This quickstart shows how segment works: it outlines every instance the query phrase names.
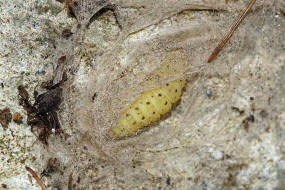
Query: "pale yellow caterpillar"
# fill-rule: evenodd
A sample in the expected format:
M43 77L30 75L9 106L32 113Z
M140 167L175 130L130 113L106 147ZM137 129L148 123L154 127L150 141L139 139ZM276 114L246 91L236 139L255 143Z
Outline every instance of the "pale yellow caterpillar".
M112 127L109 132L109 136L119 138L127 136L136 132L140 129L160 119L160 117L170 111L173 104L180 100L182 94L183 88L185 85L186 81L183 77L182 79L176 80L169 82L162 86L143 92L123 113L119 119L116 126Z

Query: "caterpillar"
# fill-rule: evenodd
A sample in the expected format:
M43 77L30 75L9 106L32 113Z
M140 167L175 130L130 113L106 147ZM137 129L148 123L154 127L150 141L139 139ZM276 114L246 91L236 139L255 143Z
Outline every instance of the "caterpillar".
M169 82L164 85L144 92L124 111L118 121L116 126L112 127L109 131L108 135L112 137L119 138L125 137L138 131L142 128L154 122L159 120L161 116L165 114L171 110L173 104L179 101L182 94L183 88L185 85L186 81L185 77L180 79Z

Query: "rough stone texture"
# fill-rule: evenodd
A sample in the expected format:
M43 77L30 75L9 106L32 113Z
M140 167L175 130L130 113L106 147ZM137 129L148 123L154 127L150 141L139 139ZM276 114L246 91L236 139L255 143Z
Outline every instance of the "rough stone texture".
M67 189L68 177L72 173L76 189L243 189L271 189L282 190L285 185L285 85L285 18L281 11L285 9L283 1L266 2L257 0L255 10L249 14L234 34L230 42L213 63L205 63L208 57L237 14L237 10L241 10L246 1L229 1L229 5L222 1L218 3L227 11L185 11L179 6L171 11L170 18L163 11L158 14L150 14L144 19L138 15L145 12L141 7L147 10L152 6L151 1L147 0L142 4L135 1L114 1L125 24L130 19L142 19L134 25L123 25L122 30L118 24L118 15L110 10L100 13L87 27L78 28L76 19L68 18L63 4L54 0L1 0L0 5L0 84L0 109L10 108L12 115L17 112L24 116L23 123L19 125L12 120L7 128L0 127L0 184L5 184L11 189L40 189L34 180L30 183L25 166L32 167L39 175L43 171L49 171L49 175L41 177L49 189ZM118 141L107 137L106 132L116 121L122 111L143 91L182 75L188 77L187 86L180 103L166 119L135 136ZM64 68L67 72L68 80L63 87L63 102L60 106L59 117L66 137L51 135L48 148L39 142L26 123L26 113L18 103L17 85L26 85L31 95L35 89L41 91L39 84L54 77L54 82L60 81ZM148 80L152 73L161 66L161 61L172 51L182 51L188 55L187 62L189 66L177 74L158 80L158 84L150 85ZM67 39L60 36L65 29L71 29L73 35ZM57 66L57 59L65 54L67 58L65 65ZM56 158L56 163L52 170L48 163L51 158ZM156 1L157 8L164 1ZM217 1L206 1L213 4ZM148 24L151 19L155 23Z

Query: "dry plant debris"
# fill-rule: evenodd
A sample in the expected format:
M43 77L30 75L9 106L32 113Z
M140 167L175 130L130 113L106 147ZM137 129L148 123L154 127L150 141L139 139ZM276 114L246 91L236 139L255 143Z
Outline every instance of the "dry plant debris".
M47 187L45 185L34 170L27 166L26 165L26 170L31 173L34 178L38 184L40 186L42 190L47 190Z
M34 126L35 126L41 129L38 138L43 144L48 145L48 138L50 134L54 133L58 134L62 132L56 111L58 107L62 100L62 90L59 86L60 84L52 86L48 86L46 87L48 91L42 94L38 95L36 91L34 92L35 100L34 104L31 104L29 100L29 94L23 86L18 86L18 91L21 98L20 98L19 102L24 108L27 112L28 116L27 123L32 126L32 132Z
M227 33L222 39L218 45L214 50L208 59L208 63L212 62L223 48L229 40L242 21L250 10L254 4L256 0L249 0L248 4L247 5L240 15L239 15L237 19L233 24L230 29Z
M13 115L13 121L19 124L22 123L23 117L19 112L15 112Z
M9 108L7 107L2 110L0 110L0 122L3 128L7 128L12 119L12 115Z

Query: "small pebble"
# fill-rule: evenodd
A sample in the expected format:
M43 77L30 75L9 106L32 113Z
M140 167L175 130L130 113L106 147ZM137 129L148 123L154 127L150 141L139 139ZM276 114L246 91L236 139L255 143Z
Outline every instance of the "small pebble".
M215 150L212 148L210 148L209 151L210 152L212 157L217 160L221 160L223 157L223 153L220 151Z
M205 91L206 95L209 97L211 97L213 94L212 90L209 88L208 87Z
M223 153L219 151L214 151L213 153L212 151L212 156L217 160L221 160L223 157Z

